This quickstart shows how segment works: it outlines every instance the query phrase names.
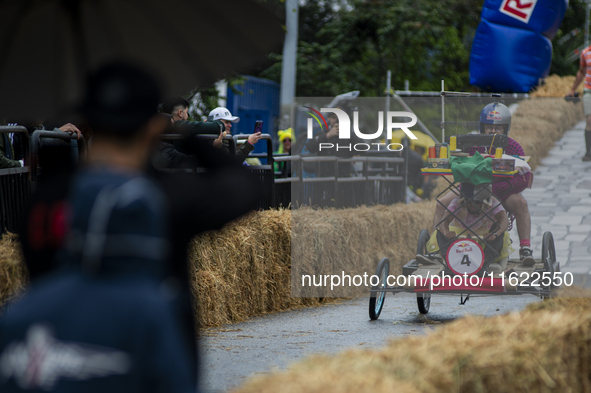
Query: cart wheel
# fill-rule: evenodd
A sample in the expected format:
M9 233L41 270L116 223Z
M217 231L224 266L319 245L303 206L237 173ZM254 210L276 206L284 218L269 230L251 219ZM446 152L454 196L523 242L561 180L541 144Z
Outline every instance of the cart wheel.
M426 254L426 246L429 239L430 238L429 233L426 229L422 229L419 235L417 247L417 254Z
M422 314L427 314L429 311L430 307L431 295L429 294L417 294L417 301L419 312Z
M370 294L369 305L369 315L371 320L377 320L382 310L386 293L387 292L373 292ZM379 262L376 271L375 275L381 278L377 286L373 286L372 290L383 288L386 288L387 284L387 279L389 272L389 262L388 258L382 258Z
M548 231L543 234L542 249L542 261L544 264L545 269L549 272L552 279L554 276L556 259L556 255L553 237L552 233ZM552 297L551 296L542 296L542 300L548 300ZM551 285L549 289L553 289L554 285ZM558 266L558 271L560 269Z
M553 277L554 269L554 265L556 261L556 255L554 243L553 236L551 232L545 232L543 236L542 253L542 261L544 264L546 270L550 273L551 277Z
M430 294L417 294L417 301L419 312L422 314L426 314L429 312L431 296ZM429 232L425 229L420 231L417 247L417 254L426 254L426 246L429 239Z

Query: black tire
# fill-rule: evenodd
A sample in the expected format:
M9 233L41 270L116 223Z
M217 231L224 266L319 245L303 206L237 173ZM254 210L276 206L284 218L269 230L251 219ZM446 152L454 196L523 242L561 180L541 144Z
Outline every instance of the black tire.
M429 233L426 229L422 229L419 235L417 246L417 254L426 254L426 246L429 239L430 238Z
M370 294L369 305L369 316L371 320L377 320L382 310L384 303L386 292L373 292ZM373 290L387 287L387 279L389 272L389 262L388 258L382 258L378 263L375 275L381 278L377 286L373 286L372 289Z
M560 271L559 264L555 270L556 260L556 255L553 237L552 233L548 231L543 234L542 245L542 254L541 258L544 265L545 270L550 273L551 277L554 277L554 271ZM553 296L551 295L547 296L542 296L543 300L548 300ZM555 287L553 281L552 284L548 289L551 291Z
M553 236L551 232L546 232L543 234L542 245L542 255L541 259L544 264L544 267L552 276L554 272L554 265L556 261L556 255L554 243Z
M431 295L429 294L417 294L417 301L418 309L421 314L427 314L429 311L430 307Z
M420 314L426 314L429 312L431 296L430 294L417 294L417 303ZM426 246L429 239L429 232L425 229L420 231L417 247L417 254L422 254L422 255L426 254Z

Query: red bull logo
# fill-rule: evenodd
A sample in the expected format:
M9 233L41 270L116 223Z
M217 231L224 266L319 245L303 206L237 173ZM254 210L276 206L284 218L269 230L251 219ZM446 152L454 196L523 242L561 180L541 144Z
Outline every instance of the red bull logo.
M462 254L460 253L466 253L474 251L470 243L464 243L457 244L456 253Z
M536 4L538 0L503 0L499 9L500 12L508 16L527 24L535 8Z
M491 111L487 114L487 120L500 121L502 120L502 116L500 112L495 110Z

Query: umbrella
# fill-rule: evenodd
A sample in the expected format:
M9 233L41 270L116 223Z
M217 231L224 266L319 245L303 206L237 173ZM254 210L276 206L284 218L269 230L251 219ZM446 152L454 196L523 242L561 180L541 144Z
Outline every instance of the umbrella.
M172 96L186 93L197 87L207 86L231 73L250 71L267 63L267 54L280 48L284 40L283 19L271 9L252 0L227 0L205 1L170 0L0 0L0 14L4 20L0 27L0 118L37 119L68 116L73 106L79 102L87 73L112 60L128 61L142 66L160 79L167 95Z
M415 147L421 147L425 150L422 155L424 160L426 161L428 157L428 151L430 146L435 146L435 141L431 137L420 131L411 130L417 138L416 140L410 139L410 148L414 150ZM404 137L407 137L404 131L400 130L392 132L392 143L400 143Z

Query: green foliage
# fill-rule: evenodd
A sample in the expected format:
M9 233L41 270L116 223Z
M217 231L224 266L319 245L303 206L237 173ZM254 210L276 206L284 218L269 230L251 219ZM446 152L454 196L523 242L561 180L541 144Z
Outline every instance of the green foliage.
M573 54L576 49L584 45L585 16L586 6L584 0L570 0L569 5L562 23L556 36L553 40L553 57L550 74L557 74L561 76L574 75L578 71L579 65L578 59L569 62L569 57ZM578 33L565 40L560 41L567 35L570 35L575 29L579 29Z
M208 116L209 112L219 106L218 104L218 100L228 98L224 95L220 95L215 86L211 86L206 88L196 89L189 93L185 98L191 102L195 102L195 106L191 106L189 110L189 120L202 120ZM244 83L244 78L241 76L233 76L225 79L225 81L235 94L243 94L235 87Z
M446 86L450 89L468 89L468 66L471 42L478 22L483 0L397 0L371 1L353 0L346 3L339 1L308 2L300 7L300 14L296 96L333 96L350 90L360 90L362 96L384 96L387 70L392 70L392 84L395 89L402 89L407 78L413 90L439 90L441 77L446 78ZM276 63L259 75L279 82L281 74L281 55L273 55Z
M329 97L353 90L360 90L362 96L384 96L387 70L392 70L392 85L395 90L403 90L405 80L409 81L410 89L420 91L440 91L441 78L445 78L446 89L468 91L475 89L469 85L469 60L471 47L484 0L309 0L299 4L299 40L297 58L297 76L296 97ZM585 0L571 0L560 30L553 41L554 56L550 72L562 75L574 75L578 68L578 62L568 60L574 49L583 44L585 16ZM193 92L199 94L203 104L192 116L199 116L217 106L218 93L213 87ZM281 82L281 54L274 53L269 56L273 64L256 76ZM557 42L576 28L580 28L582 32L561 44ZM283 0L266 0L277 6L284 5ZM231 78L229 83L240 83Z

